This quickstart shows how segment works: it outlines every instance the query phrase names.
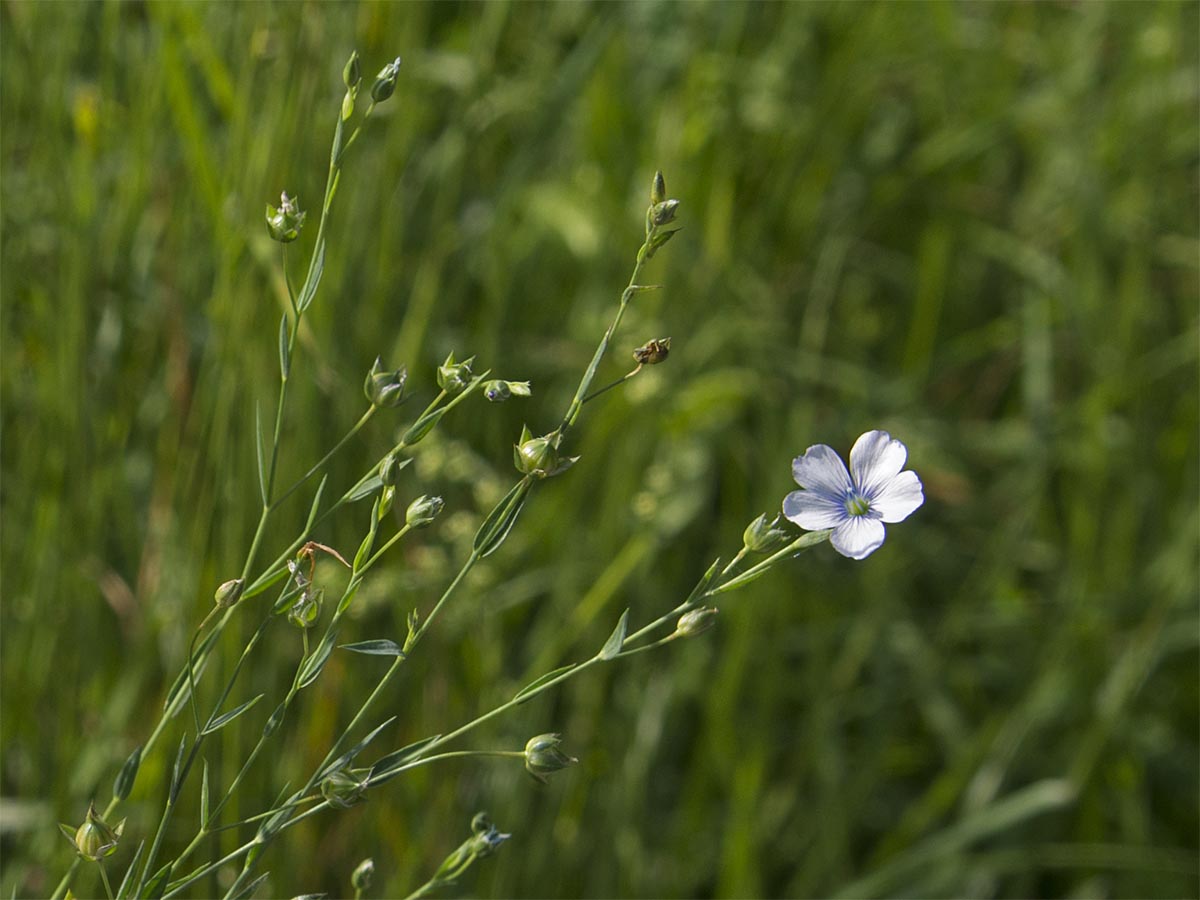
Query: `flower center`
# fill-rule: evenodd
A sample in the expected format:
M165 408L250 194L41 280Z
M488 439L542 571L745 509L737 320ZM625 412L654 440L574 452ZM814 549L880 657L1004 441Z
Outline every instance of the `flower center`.
M845 508L848 514L855 517L866 515L870 509L870 505L869 500L856 493L852 493L845 501Z

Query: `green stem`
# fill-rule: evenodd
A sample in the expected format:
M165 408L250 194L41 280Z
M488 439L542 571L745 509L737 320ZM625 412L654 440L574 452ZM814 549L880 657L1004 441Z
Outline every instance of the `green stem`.
M295 482L280 494L271 504L271 510L276 509L309 479L324 467L370 420L378 409L372 404L354 425L326 454Z

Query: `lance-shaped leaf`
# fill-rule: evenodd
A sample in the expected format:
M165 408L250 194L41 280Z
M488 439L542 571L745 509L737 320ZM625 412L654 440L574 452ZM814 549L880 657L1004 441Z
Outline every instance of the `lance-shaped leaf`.
M358 755L385 728L395 721L397 717L393 716L378 726L359 742L336 759L323 769L318 781L323 779L331 773L351 764Z
M128 797L134 783L140 764L142 747L138 745L126 760L114 781L113 792L114 799L123 800Z
M621 650L627 633L628 625L629 610L627 609L622 614L614 630L599 653L599 659L607 661L615 657Z
M401 656L405 655L400 646L393 641L384 639L370 640L344 645L340 645L339 649L344 649L354 652L368 655Z
M513 701L520 703L526 702L536 692L545 685L572 669L576 668L576 664L569 664L544 674L518 691L513 697Z
M337 629L333 629L327 633L313 653L306 659L301 668L297 683L298 689L303 689L315 681L323 669L335 645L337 633Z
M207 735L216 732L255 705L265 694L260 694L230 711L223 714L212 720L204 729L200 734Z
M474 552L481 558L485 557L496 550L506 538L522 509L532 485L531 479L525 478L518 482L487 516L475 535L473 546Z
M441 735L435 735L412 743L398 750L381 757L372 767L367 779L371 785L382 783L395 776L403 766L417 757L431 744L440 739Z

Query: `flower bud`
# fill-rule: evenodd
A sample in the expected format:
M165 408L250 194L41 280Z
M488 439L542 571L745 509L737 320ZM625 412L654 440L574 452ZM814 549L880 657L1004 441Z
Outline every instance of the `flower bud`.
M372 100L376 103L381 103L387 100L393 93L401 63L401 59L398 55L394 61L388 64L379 72L371 89Z
M422 527L432 522L440 513L444 506L444 501L441 497L421 496L412 502L408 507L406 513L406 523L411 527L415 528Z
M548 733L531 738L527 743L524 751L525 757L525 768L538 782L547 783L547 775L579 762L578 760L565 754L558 749L562 741L561 735Z
M665 179L660 169L655 175L652 184L650 199L651 206L654 207L663 202L666 198Z
M357 780L345 770L337 770L322 780L320 787L322 795L331 806L340 809L347 809L361 802L364 798L366 787L366 782Z
M75 832L73 842L79 855L89 861L97 861L110 855L115 851L125 825L124 819L114 829L108 826L97 813L94 804L90 804L84 823ZM61 826L65 833L69 833L70 826Z
M378 356L364 382L364 392L367 398L375 407L390 408L398 406L406 399L404 392L407 376L406 366L391 372L383 370L381 360Z
M465 846L470 854L477 858L483 858L492 854L509 838L511 834L500 833L491 822L486 813L478 813L472 820L472 829L475 835Z
M357 866L352 875L352 885L356 891L366 891L370 886L373 878L375 866L372 858L365 859Z
M297 601L288 611L288 621L293 625L299 628L306 629L311 628L317 621L320 615L324 594L324 589L311 590L305 587Z
M382 488L376 509L376 516L379 521L382 521L390 511L393 505L395 496L395 485L386 485Z
M454 354L451 353L444 364L437 369L437 381L440 387L449 395L454 395L459 393L465 388L472 378L471 364L474 359L474 356L460 363L455 363Z
M380 466L379 472L382 483L386 486L394 486L397 480L399 471L404 467L399 457L393 453L384 458Z
M240 599L244 590L244 580L240 578L226 581L218 587L214 595L214 601L217 608L226 609L233 607Z
M295 199L289 197L285 191L281 195L281 201L278 209L268 204L266 208L266 221L269 233L272 239L282 243L290 242L297 239L302 228L307 214L300 210Z
M353 90L357 88L361 80L361 69L358 51L356 49L352 54L345 66L343 72L343 81L348 90Z
M518 444L514 446L514 465L521 473L539 478L551 477L564 471L576 462L579 457L561 458L558 451L559 435L554 432L545 436L534 438L525 426Z
M743 536L744 546L750 551L763 553L772 551L780 548L790 539L790 535L782 529L776 527L780 519L778 515L768 523L765 512L746 527Z
M718 612L717 608L703 607L684 614L679 619L673 636L684 637L692 637L703 633L715 625Z
M679 205L679 201L676 198L655 203L651 208L650 216L652 224L656 227L661 227L671 222L675 219Z
M515 382L499 380L492 380L484 383L483 392L486 399L491 402L504 402L513 396L524 397L531 396L530 382Z
M640 365L655 365L666 360L669 354L671 338L667 337L652 340L634 350L633 357Z

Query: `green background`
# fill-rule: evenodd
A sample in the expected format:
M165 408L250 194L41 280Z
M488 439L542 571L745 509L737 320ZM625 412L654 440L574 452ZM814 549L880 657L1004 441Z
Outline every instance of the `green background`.
M642 623L680 601L713 558L737 551L745 524L791 491L790 460L815 442L846 452L860 432L882 427L906 443L927 502L861 564L821 546L723 602L717 630L588 674L476 732L458 747L520 748L532 734L560 730L580 764L541 788L508 760L452 761L388 784L351 812L324 814L287 833L262 861L273 879L258 895L345 894L356 862L376 858L375 896L401 895L424 881L483 808L514 838L455 890L483 896L1196 896L1198 823L1197 4L513 4L7 3L0 7L3 267L3 832L2 894L47 895L72 858L54 823L79 823L91 797L104 804L119 763L149 731L215 586L238 571L257 517L253 411L273 409L283 282L261 211L286 188L312 213L293 255L296 277L312 243L346 57L357 47L368 75L401 53L401 79L350 154L330 225L329 264L294 369L281 478L296 477L362 414L361 379L376 356L409 366L414 403L377 418L330 469L331 486L344 491L436 392L432 370L450 350L535 387L531 400L468 404L416 450L400 494L441 493L448 506L436 525L406 542L360 593L345 639L401 638L408 609L427 610L468 551L477 521L513 479L510 447L522 424L548 431L560 416L629 276L653 171L661 167L685 227L648 269L665 290L637 297L598 384L627 371L634 345L671 334L671 360L589 406L572 448L582 462L536 492L508 543L479 568L382 701L372 721L398 714L378 752L469 721L545 670L595 653L625 607ZM249 816L312 767L387 663L336 653L230 812ZM182 715L140 770L116 871L156 823ZM296 630L279 620L243 675L234 699L284 691L300 650ZM209 746L215 782L226 785L273 704L263 703ZM316 537L351 555L369 511L356 506ZM224 635L215 673L228 673L260 612L249 608ZM266 540L272 558L304 519L304 490ZM196 828L195 779L167 837L177 848ZM78 895L102 892L87 870ZM236 847L229 832L205 851Z

